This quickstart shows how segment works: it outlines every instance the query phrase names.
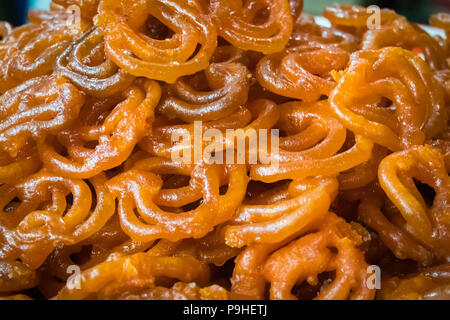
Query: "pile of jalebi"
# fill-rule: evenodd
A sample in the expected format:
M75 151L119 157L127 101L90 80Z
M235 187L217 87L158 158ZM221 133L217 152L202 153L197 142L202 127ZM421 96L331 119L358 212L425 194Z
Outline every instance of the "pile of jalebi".
M371 14L365 8L336 5L325 9L323 15L331 24L327 27L302 12L303 0L53 0L50 11L30 11L29 24L15 28L3 21L0 28L0 299L450 299L450 15L437 14L429 22L442 36L431 36L422 27L389 10L381 10L377 25L368 24ZM249 139L254 132L260 133L256 145ZM211 161L232 153L226 161ZM173 158L174 154L184 155L182 161ZM236 136L227 136L233 128Z

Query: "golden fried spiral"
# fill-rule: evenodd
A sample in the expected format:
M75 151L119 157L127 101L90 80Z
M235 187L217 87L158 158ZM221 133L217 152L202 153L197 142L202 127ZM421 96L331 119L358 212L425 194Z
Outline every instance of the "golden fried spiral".
M57 76L45 76L27 81L15 88L8 91L0 97L0 117L1 121L0 128L0 148L4 151L15 157L26 144L32 140L36 141L45 139L48 134L56 134L61 131L68 128L78 117L81 107L85 101L84 94L64 79Z
M45 75L52 72L55 62L58 57L76 36L83 31L83 25L75 23L75 18L73 13L65 11L47 12L36 11L30 13L28 18L32 23L11 30L5 25L3 25L2 38L0 42L0 94L32 78Z
M67 150L68 158L60 154L49 139L39 142L39 149L45 166L62 175L80 178L90 178L105 170L111 169L123 163L131 153L136 144L149 128L148 120L154 117L154 110L159 100L161 93L160 87L155 81L145 80L131 86L123 93L123 97L117 96L109 97L102 100L95 100L84 107L81 115L83 122L75 124L70 130L60 132L58 140ZM85 144L92 141L98 142L91 148ZM98 118L103 119L102 123L98 123Z
M119 66L131 74L172 83L182 76L192 74L206 68L211 57L217 45L217 37L215 28L209 17L199 11L198 1L185 2L177 0L165 1L161 0L143 1L130 5L130 0L105 0L100 3L99 12L95 19L96 25L105 27L105 49L110 58ZM161 40L149 37L140 31L145 25L149 15L153 16L176 33L170 38ZM199 51L195 52L198 45L200 47Z
M280 95L308 102L312 102L317 100L322 96L328 96L336 83L331 79L330 72L345 69L349 59L349 55L345 50L333 47L317 47L305 46L289 48L285 52L273 54L261 59L257 66L256 77L261 85L267 89Z
M446 170L443 156L436 150L427 146L420 146L399 153L395 153L385 158L381 163L379 169L379 178L381 186L389 198L398 209L404 220L404 226L410 234L426 247L432 249L437 259L443 261L447 261L449 256L450 230L449 216L450 204L450 179ZM414 178L434 189L436 194L429 208L414 183Z
M96 206L91 214L92 194L88 185L81 180L73 180L53 175L45 169L29 177L17 185L5 185L1 187L3 196L1 202L2 213L1 218L2 238L2 254L9 260L18 258L33 269L39 267L58 244L63 243L69 244L78 242L92 235L106 223L113 213L115 205L112 197L103 185L106 181L104 175L93 178L91 182L96 190ZM72 203L67 203L66 196L71 195ZM15 199L19 200L18 204Z
M360 51L352 55L350 67L344 74L330 96L330 103L335 113L348 129L394 151L425 143L425 139L436 136L446 128L448 117L441 88L437 86L430 69L422 60L406 50L391 47L375 51ZM391 68L392 64L398 65L396 69Z
M232 114L242 105L248 100L249 80L251 76L246 67L237 63L212 63L205 71L205 76L208 86L213 90L209 92L200 91L191 86L185 80L179 79L174 85L168 85L165 95L158 108L159 112L169 118L178 118L187 122L192 122L197 120L208 121L217 120ZM204 83L199 79L194 78L192 81L195 86L195 82Z
M340 5L325 8L322 18L303 14L303 0L51 0L50 10L31 11L28 24L17 27L0 21L0 300L58 299L191 300L290 299L449 299L450 246L450 31L449 14L436 14L429 21L434 28L421 26L390 10Z
M104 49L103 32L101 28L93 27L70 44L64 53L59 56L56 63L56 71L70 80L77 85L80 89L89 94L101 98L111 96L124 90L130 86L135 78L123 70L118 68L112 61L105 56Z
M266 54L273 53L282 50L289 40L290 35L293 27L293 18L291 14L291 8L288 0L277 0L273 1L263 0L246 0L242 1L222 0L211 0L211 6L215 21L217 25L219 35L228 41L234 46L246 50L258 51ZM261 12L268 12L264 14Z

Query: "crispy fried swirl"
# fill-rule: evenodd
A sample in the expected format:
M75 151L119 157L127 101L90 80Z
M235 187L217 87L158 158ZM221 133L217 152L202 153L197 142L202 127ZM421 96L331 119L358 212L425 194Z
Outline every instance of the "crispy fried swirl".
M294 18L290 15L291 9L290 4L288 0L277 0L273 1L263 0L247 0L243 1L221 0L211 0L211 6L215 21L218 27L218 33L229 42L236 47L246 50L251 50L261 52L265 54L273 53L282 50L287 43L292 32ZM294 10L301 11L303 5L299 5L297 10L295 7Z
M295 240L295 236L282 242L271 244L256 244L250 246L238 257L232 279L232 292L245 296L260 299L264 298L266 281L270 283L270 298L275 299L296 299L297 297L291 293L293 287L306 281L309 285L322 287L315 299L368 299L373 297L375 292L367 287L367 266L363 254L357 247L362 242L361 237L347 222L331 213L327 213L302 232L312 231ZM332 278L326 279L327 285L319 283L318 275L336 270L336 275Z
M304 46L290 48L283 52L267 56L258 63L256 76L260 84L267 89L280 95L308 102L316 101L322 96L328 96L336 83L331 79L330 72L346 69L349 58L349 54L345 50L334 47L318 47Z
M45 170L38 172L16 185L5 185L1 187L3 196L1 200L1 225L2 233L1 237L2 243L1 247L2 256L8 260L19 259L32 269L38 268L59 243L71 244L79 242L92 235L103 227L113 213L115 205L112 197L102 184L106 183L104 174L90 180L96 191L96 208L91 213L92 193L87 184L81 180L74 180L57 176ZM68 203L66 198L70 195L72 203Z
M149 241L161 238L175 241L186 238L201 238L211 231L216 225L228 220L245 195L246 175L243 166L229 167L226 173L229 177L229 185L227 191L222 197L219 193L221 169L215 166L185 166L179 167L166 163L157 163L152 159L135 164L135 168L120 175L109 182L108 187L116 196L119 201L118 208L122 226L125 232L129 234L136 241ZM152 173L158 166L165 172L190 174L193 178L189 186L176 189L162 190L162 181L160 177ZM168 207L181 207L201 199L200 205L192 210L178 213L163 210L153 201L159 195L159 202ZM135 208L139 214L140 219L136 215Z
M445 53L440 46L439 42L418 26L410 23L404 18L399 18L389 25L378 29L372 29L365 33L362 45L362 48L368 50L375 50L386 47L391 46L399 47L410 50L419 50L425 57L431 68L437 69L441 69L446 66L445 58L446 59Z
M38 144L44 164L53 171L66 176L81 178L89 178L101 172L118 166L126 160L139 140L149 128L149 119L153 118L155 109L161 94L161 89L156 82L150 80L140 81L130 87L123 93L123 97L110 97L100 100L94 100L84 107L81 115L83 122L75 124L73 128L59 133L58 140L67 150L68 158L59 153L50 139L45 140ZM91 149L87 144L92 141L96 142ZM103 120L99 124L99 119Z
M45 139L48 134L55 134L69 127L78 118L81 107L85 101L84 94L75 87L62 78L55 76L45 76L27 81L15 88L8 91L0 97L0 148L14 157L31 141L39 141Z
M365 299L449 299L450 223L450 59L450 18L445 13L432 16L429 27L423 27L390 10L340 5L325 8L322 18L304 14L303 0L52 0L49 11L31 11L28 24L17 27L0 21L0 300L58 299L193 300L290 299L360 300Z
M244 65L237 63L212 63L205 71L204 77L208 85L213 90L208 92L196 90L195 84L204 84L200 77L194 78L188 82L183 79L179 79L175 84L167 86L164 98L157 109L168 118L178 118L187 122L192 122L197 120L208 121L217 120L230 115L248 100L249 83L250 73ZM192 86L188 84L192 82Z
M70 44L64 53L59 56L56 65L56 71L68 78L82 90L90 95L102 98L110 96L125 90L130 86L134 79L134 77L130 75L125 71L117 67L109 58L105 57L104 47L103 32L101 28L93 27Z
M52 72L55 62L58 57L78 34L82 32L84 25L75 23L75 18L72 12L64 11L46 12L38 11L30 12L28 19L32 23L12 29L9 25L3 24L1 33L2 39L0 42L0 94L32 78L45 75Z
M449 256L450 230L449 220L450 196L449 190L450 180L445 167L443 156L436 150L427 146L420 146L398 153L393 154L385 158L381 163L379 169L380 184L388 197L398 209L404 220L404 227L414 238L427 247L432 249L438 260L447 261ZM416 179L434 189L436 193L431 206L428 206L416 186L413 179Z
M360 51L352 55L351 64L338 83L330 97L330 103L335 113L348 129L394 151L425 143L425 139L436 136L445 129L448 117L443 98L442 90L435 82L430 69L422 60L411 53L402 49L390 47L375 51ZM392 69L392 64L397 64L398 68Z
M323 16L327 18L331 23L338 26L353 27L366 28L368 23L369 18L373 15L373 12L364 7L358 6L344 5L337 4L325 8L323 12ZM381 18L380 25L388 25L395 21L399 16L395 12L391 10L383 9L380 14Z
M206 68L211 57L217 45L217 37L215 27L210 20L210 18L200 11L200 1L183 2L178 0L168 1L158 0L134 2L129 0L105 0L100 3L99 13L96 17L96 25L104 26L105 38L105 49L110 58L119 66L133 75L174 83L180 76L192 74ZM151 38L141 31L146 24L149 15L154 17L173 31L172 37L163 40ZM200 46L199 52L195 50Z

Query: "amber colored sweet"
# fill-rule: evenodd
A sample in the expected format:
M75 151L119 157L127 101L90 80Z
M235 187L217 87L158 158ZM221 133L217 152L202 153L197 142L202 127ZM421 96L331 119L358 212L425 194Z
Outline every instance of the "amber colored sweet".
M267 54L282 50L289 40L290 35L292 31L294 19L291 15L289 0L278 0L274 1L262 0L246 1L246 3L238 2L230 0L212 0L211 6L218 29L218 33L233 45L241 49L257 51ZM259 16L263 10L269 10L267 19ZM302 10L302 5L299 5L298 10ZM262 22L258 24L258 19Z
M92 27L68 46L64 53L59 56L56 63L56 72L69 79L82 90L90 95L102 98L110 96L120 92L129 87L135 78L123 70L118 68L106 55L104 51L104 41L102 28L98 27Z
M67 148L68 157L59 153L50 139L46 139L40 142L38 146L42 159L47 167L54 171L67 176L82 178L90 178L106 170L116 167L126 160L139 140L150 127L149 119L153 118L154 110L161 94L160 86L156 82L149 80L142 80L131 86L119 96L114 96L98 100L93 100L84 107L80 116L82 120L66 131L61 131L58 136L59 142ZM95 140L99 141L93 148L85 147L86 143ZM99 119L104 120L98 124Z
M362 50L353 54L349 68L343 75L330 97L330 103L336 115L348 129L394 151L425 143L425 139L437 136L446 129L448 116L441 87L437 85L430 68L425 62L409 51L395 47L389 47L379 50ZM388 99L395 104L395 108L376 104L382 102L382 98ZM391 68L394 63L398 68Z
M379 295L379 299L394 300L448 300L448 295L450 282L449 271L450 267L448 263L427 269L417 274L408 277L404 279L397 277L393 277L384 282L384 288Z
M206 68L217 44L217 30L208 17L199 12L198 1L192 1L188 4L184 1L141 1L137 3L131 0L111 1L101 1L95 21L97 26L105 26L105 49L107 53L116 64L133 75L171 82L184 75L193 74ZM148 16L154 16L175 33L172 37L163 40L150 38L139 30L145 27ZM196 52L198 44L201 48Z
M432 36L416 24L390 10L382 9L378 28L370 24L373 12L364 7L335 5L323 11L331 26L319 25L314 17L303 13L303 0L53 0L49 11L30 11L28 24L18 27L0 21L0 300L56 299L195 300L279 299L450 299L449 265L450 257L450 59L450 17L444 13L431 16L430 25L444 30L448 38ZM381 268L382 289L376 291L374 275L375 265Z
M2 24L2 40L0 46L0 94L21 84L26 81L39 76L43 76L53 71L55 61L76 36L83 31L84 25L73 23L75 20L74 14L70 12L64 11L53 12L31 11L28 18L32 23L11 30L10 26Z

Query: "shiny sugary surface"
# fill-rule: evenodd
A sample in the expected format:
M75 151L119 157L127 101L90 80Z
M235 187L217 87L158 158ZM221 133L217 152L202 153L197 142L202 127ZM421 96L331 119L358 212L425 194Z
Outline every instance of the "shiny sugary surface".
M302 11L303 0L53 0L50 10L29 12L29 24L15 28L4 21L0 25L0 299L450 299L450 136L449 125L450 95L450 15L440 14L431 17L430 25L445 30L447 38L434 37L395 12L382 9L378 28L369 28L366 8L335 5L323 11L332 26L324 27ZM203 128L225 133L227 129L240 129L243 135L254 130L280 129L279 150L268 149L268 157L280 163L275 167L262 161L250 162L250 149L244 147L245 164L179 163L170 156L181 147L172 141L173 135L194 134L196 121L203 121ZM380 266L383 280L380 291L371 286L371 265ZM234 141L222 137L213 151L216 155L232 147ZM191 139L184 150L194 150L197 142ZM73 278L76 269L82 276Z

